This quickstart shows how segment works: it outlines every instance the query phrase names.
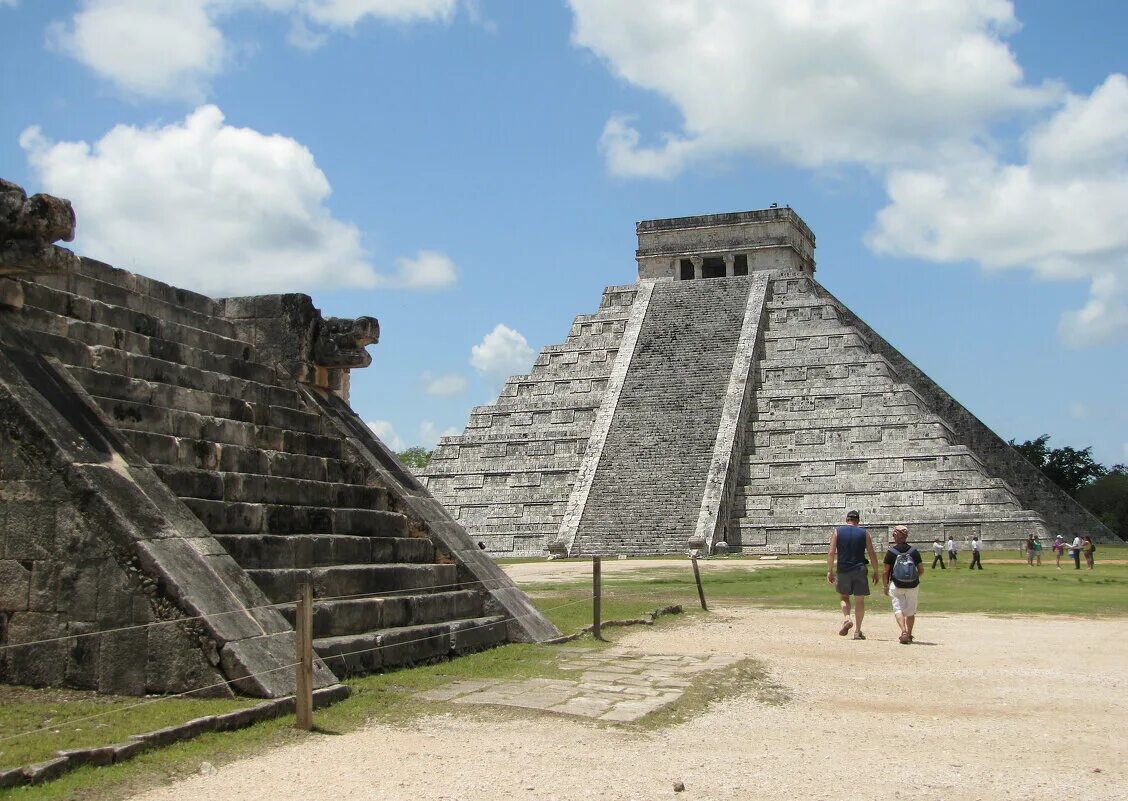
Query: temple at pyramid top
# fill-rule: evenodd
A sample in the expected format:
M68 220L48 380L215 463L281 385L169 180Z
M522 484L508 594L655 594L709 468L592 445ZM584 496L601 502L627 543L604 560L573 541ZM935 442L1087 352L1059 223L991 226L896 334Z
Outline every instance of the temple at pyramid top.
M668 279L681 280L747 276L751 271L776 270L815 273L815 235L791 207L772 207L751 211L641 221L635 225L639 244L636 254L640 280Z
M639 282L606 288L595 312L578 315L561 343L544 346L528 374L510 376L493 403L473 408L463 434L441 438L423 477L430 492L493 555L663 554L694 550L757 553L824 553L833 527L855 508L880 543L895 524L909 525L913 542L952 537L962 544L977 536L988 548L1016 548L1029 534L1110 537L1112 533L816 281L813 233L790 207L637 222Z

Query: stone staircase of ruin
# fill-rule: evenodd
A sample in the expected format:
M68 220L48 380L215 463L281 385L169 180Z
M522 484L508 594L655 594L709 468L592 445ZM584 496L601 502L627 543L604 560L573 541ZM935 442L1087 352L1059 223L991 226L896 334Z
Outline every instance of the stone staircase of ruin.
M299 582L313 581L315 650L337 675L426 661L506 641L506 617L492 610L482 587L390 501L388 490L292 379L256 359L255 348L239 335L238 324L223 316L224 300L215 300L85 259L74 273L23 281L24 305L17 318L20 329L41 351L60 360L122 434L262 590L291 620Z
M843 508L857 508L878 543L886 541L887 529L897 524L909 525L915 542L953 535L962 540L979 533L982 522L991 521L992 539L1008 546L1043 526L1040 516L1024 508L1006 481L996 478L912 387L902 381L890 361L873 351L867 335L840 319L838 303L824 294L810 277L786 273L773 276L763 335L763 356L754 366L754 405L746 426L740 476L728 532L729 546L751 552L800 552L824 549L832 526L840 524Z
M596 412L601 405L636 294L635 286L606 287L597 313L577 316L564 343L543 348L529 374L509 377L495 403L473 408L464 434L441 439L424 474L428 490L464 525L474 539L485 542L494 555L542 555L545 541L557 533L588 442Z
M647 310L571 552L581 554L642 554L686 552L689 535L696 525L751 283L747 276L695 282L659 282L654 285Z

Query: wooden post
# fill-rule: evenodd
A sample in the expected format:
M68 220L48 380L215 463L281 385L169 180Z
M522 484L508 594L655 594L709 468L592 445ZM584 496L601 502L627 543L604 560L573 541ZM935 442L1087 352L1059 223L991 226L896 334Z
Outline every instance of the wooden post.
M692 567L699 597L701 608L708 612L701 578L696 553L690 555L691 557Z
M297 657L295 701L296 727L308 731L313 729L313 637L312 614L313 590L310 581L305 581L300 586L296 604L295 624Z
M602 640L601 631L601 556L593 556L592 566L593 586L593 629L592 627L593 638L597 640Z

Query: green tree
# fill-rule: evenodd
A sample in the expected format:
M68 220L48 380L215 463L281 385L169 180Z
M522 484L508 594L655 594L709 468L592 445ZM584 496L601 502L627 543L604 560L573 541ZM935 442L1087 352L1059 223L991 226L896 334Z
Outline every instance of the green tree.
M1128 540L1128 465L1118 464L1110 468L1106 473L1078 491L1077 499L1122 539Z
M1091 446L1080 450L1068 446L1052 449L1048 448L1049 435L1043 434L1035 439L1016 444L1012 439L1009 444L1013 447L1052 481L1072 496L1077 497L1078 490L1088 485L1108 472L1106 468L1092 458Z
M430 460L433 452L420 446L412 446L396 454L403 465L419 469L426 467Z

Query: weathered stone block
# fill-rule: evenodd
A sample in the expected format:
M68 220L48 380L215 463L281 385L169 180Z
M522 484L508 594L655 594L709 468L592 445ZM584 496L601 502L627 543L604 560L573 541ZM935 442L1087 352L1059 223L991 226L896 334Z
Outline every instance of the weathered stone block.
M29 607L29 595L31 579L31 571L21 562L14 560L0 560L0 610L7 611L27 611Z

